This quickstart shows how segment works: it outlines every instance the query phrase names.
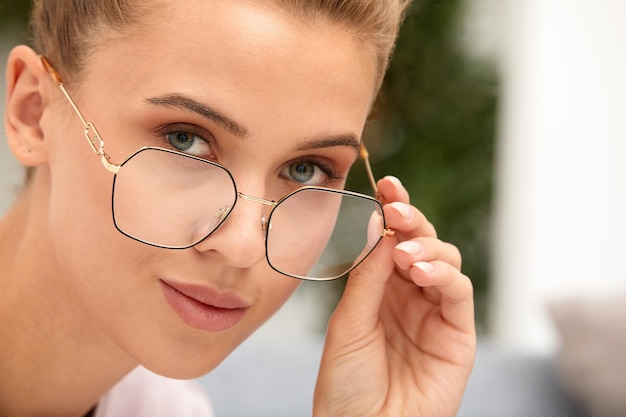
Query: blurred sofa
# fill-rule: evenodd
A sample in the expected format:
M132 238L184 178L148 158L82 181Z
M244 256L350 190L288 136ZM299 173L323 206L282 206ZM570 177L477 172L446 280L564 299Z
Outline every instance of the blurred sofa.
M475 366L457 417L586 417L578 404L562 385L558 372L558 363L555 357L539 356L504 349L483 340L478 347Z
M267 346L243 345L215 371L199 380L208 393L214 405L216 417L305 417L311 415L312 397L322 344L322 339L316 341L310 340L300 346L292 342L278 348ZM508 351L484 341L479 344L474 371L470 379L465 396L457 417L585 417L559 383L555 359Z
M549 310L560 336L560 347L552 356L539 356L504 348L485 339L479 341L475 366L457 417L626 417L626 296L617 296L603 299L570 299L552 303ZM241 346L214 371L198 380L208 393L214 405L216 417L291 417L310 416L316 376L324 340L320 334L285 332L265 334L261 331Z

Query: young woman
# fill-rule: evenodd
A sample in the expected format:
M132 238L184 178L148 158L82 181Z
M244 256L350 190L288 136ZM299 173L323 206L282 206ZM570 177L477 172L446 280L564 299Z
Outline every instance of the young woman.
M331 279L350 271L345 292L330 321L315 394L314 416L454 416L473 363L475 343L471 281L460 272L461 257L454 246L438 240L434 228L411 203L398 179L389 176L377 181L377 200L342 191L351 165L367 155L360 137L387 65L407 1L382 0L168 0L39 0L34 5L32 20L35 49L17 45L8 57L5 129L11 151L30 172L22 193L0 224L0 280L3 295L0 309L0 416L208 415L209 410L183 382L162 378L190 379L209 372L278 309L303 279Z

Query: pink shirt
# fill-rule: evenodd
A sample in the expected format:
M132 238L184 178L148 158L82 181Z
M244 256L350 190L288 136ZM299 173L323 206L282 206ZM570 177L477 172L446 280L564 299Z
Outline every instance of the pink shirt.
M153 373L142 367L137 367L116 385L100 400L95 411L95 417L208 417L214 416L210 403L204 391L195 381L179 380L163 377Z

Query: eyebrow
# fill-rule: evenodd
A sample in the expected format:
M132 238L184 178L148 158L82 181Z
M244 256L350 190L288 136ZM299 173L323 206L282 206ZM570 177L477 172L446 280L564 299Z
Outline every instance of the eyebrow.
M192 112L206 119L210 120L224 128L239 138L246 138L249 134L248 130L233 120L216 110L204 104L198 102L181 94L173 93L162 96L149 98L144 101L150 104L163 106L180 109Z
M216 110L208 106L181 94L175 93L145 99L148 104L170 107L192 112L223 127L234 135L240 138L245 138L249 136L248 130L238 123ZM344 146L351 147L358 153L360 149L360 143L359 139L356 135L349 133L334 135L320 139L307 139L300 142L296 145L296 151L308 150Z
M357 136L353 134L348 133L344 134L334 135L320 139L315 139L305 140L299 143L296 147L298 151L344 146L352 148L358 153L360 150L360 142Z

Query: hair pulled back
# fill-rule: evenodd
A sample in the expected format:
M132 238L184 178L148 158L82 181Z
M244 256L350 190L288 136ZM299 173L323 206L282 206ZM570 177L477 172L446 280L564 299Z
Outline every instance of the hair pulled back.
M150 9L157 8L156 1L138 0L35 0L30 22L35 49L49 59L62 72L71 73L74 79L79 77L91 50L101 41L106 28L121 34L132 33L134 24L149 14ZM411 0L255 0L267 4L272 5L306 22L317 23L333 23L345 27L364 43L372 45L376 53L377 69L380 84L385 73L391 56L400 26Z

